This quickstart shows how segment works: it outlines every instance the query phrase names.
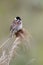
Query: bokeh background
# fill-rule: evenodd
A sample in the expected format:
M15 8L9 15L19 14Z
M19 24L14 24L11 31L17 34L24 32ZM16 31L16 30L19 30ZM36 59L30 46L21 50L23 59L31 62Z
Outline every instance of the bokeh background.
M34 40L34 42L35 44L34 45L36 45L36 47L32 49L35 49L33 53L35 53L33 54L34 57L34 54L35 54L35 57L38 57L36 58L36 61L33 62L34 62L29 64L27 63L27 60L29 58L29 61L28 62L30 61L31 57L30 55L22 54L22 52L21 52L21 55L16 58L15 61L14 60L12 61L11 65L43 65L43 0L0 0L0 42L1 42L1 40L2 40L9 35L9 28L12 21L16 16L20 16L22 18L22 21L23 21L23 26L24 26L24 28L26 28L30 32ZM27 56L29 56L27 57ZM32 54L31 55L32 55ZM25 60L26 59L26 60Z

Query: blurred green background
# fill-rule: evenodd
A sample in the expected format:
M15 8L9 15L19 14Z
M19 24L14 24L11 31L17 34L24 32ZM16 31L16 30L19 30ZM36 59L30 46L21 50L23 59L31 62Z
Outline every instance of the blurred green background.
M12 62L11 65L43 65L43 0L0 0L0 41L3 39L7 36L9 35L9 28L12 21L16 16L20 16L22 18L22 21L23 21L23 25L31 34L32 35L35 41L36 48L35 49L37 49L37 51L34 52L36 54L36 57L38 58L37 61L34 62L29 64L27 64L27 60L29 58L29 61L31 58L30 57L27 57L27 55L26 54L22 54L22 52L21 52L21 56L20 56L16 58L15 61ZM18 59L20 59L18 60ZM36 52L36 53L35 52ZM29 56L29 55L28 55ZM26 60L25 59L26 59Z

